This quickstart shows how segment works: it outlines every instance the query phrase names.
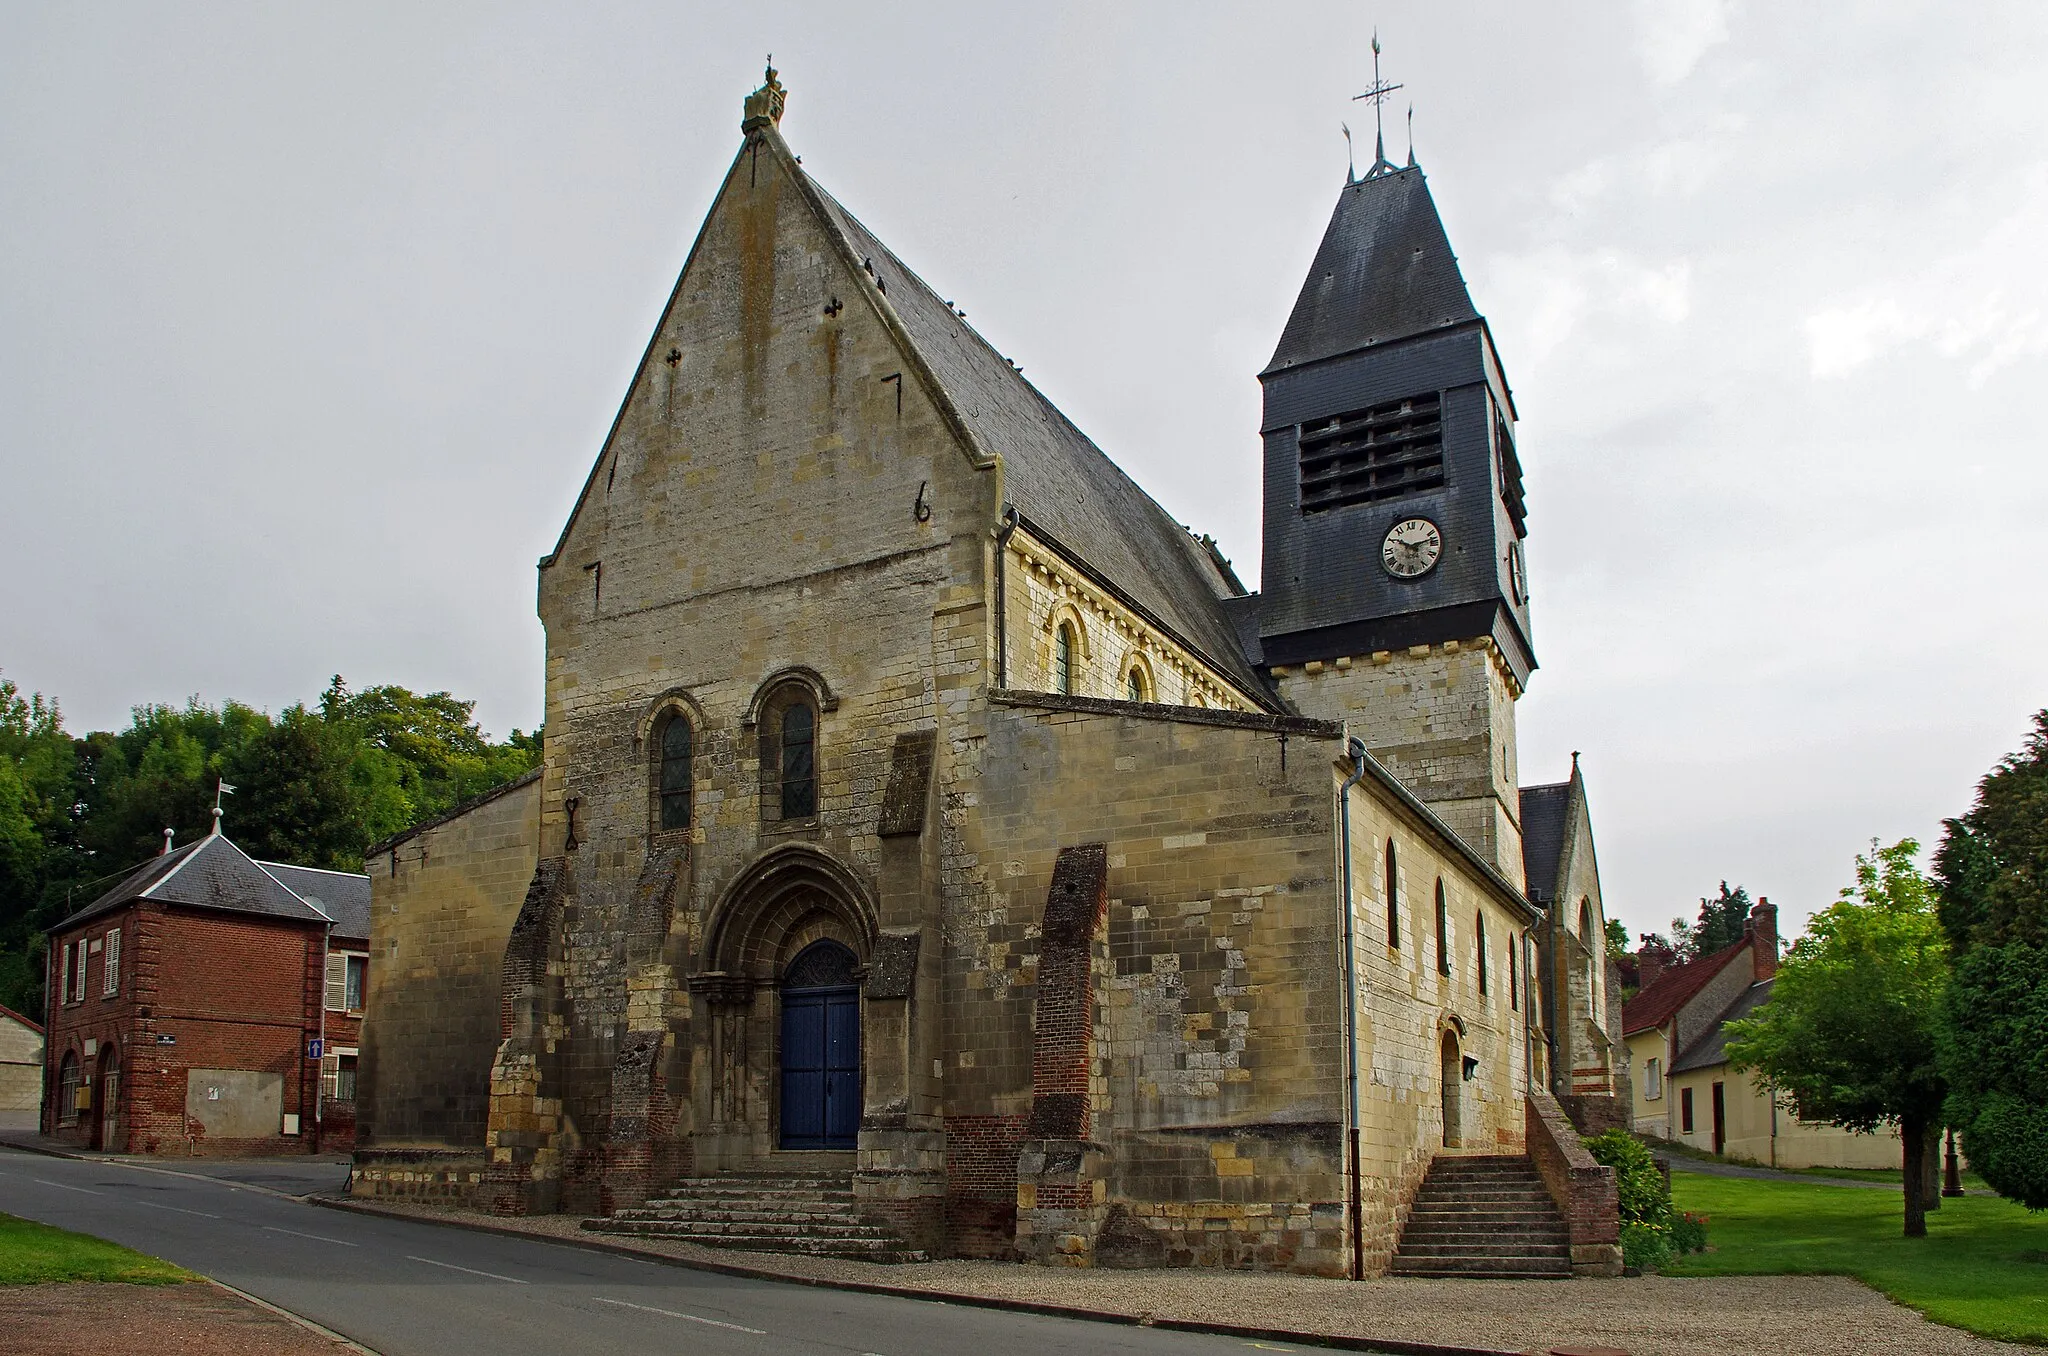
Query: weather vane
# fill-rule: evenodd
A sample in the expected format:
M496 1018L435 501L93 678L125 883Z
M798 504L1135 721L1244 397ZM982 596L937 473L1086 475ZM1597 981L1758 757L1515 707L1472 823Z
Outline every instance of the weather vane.
M1381 47L1375 27L1372 40L1372 49L1374 60L1374 76L1372 85L1368 90L1353 97L1353 101L1366 101L1372 105L1375 113L1376 135L1375 161L1364 177L1370 179L1395 171L1397 167L1387 160L1384 153L1383 106L1392 93L1405 87L1399 83L1386 83L1380 78L1379 63ZM1346 133L1348 143L1349 135L1347 126Z

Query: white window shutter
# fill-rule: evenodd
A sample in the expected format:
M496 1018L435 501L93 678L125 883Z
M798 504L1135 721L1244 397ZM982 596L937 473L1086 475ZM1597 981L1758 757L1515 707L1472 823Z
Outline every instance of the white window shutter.
M325 985L325 1007L331 1011L345 1011L346 993L346 955L331 952L327 958Z
M60 1005L69 1002L70 977L71 973L73 948L71 942L62 945L62 960L58 971L59 987L58 1001Z
M72 999L81 1001L86 994L88 947L82 938L75 948L75 968L72 986Z
M103 955L103 996L112 997L118 994L120 981L120 956L121 932L119 928L112 928L106 934Z

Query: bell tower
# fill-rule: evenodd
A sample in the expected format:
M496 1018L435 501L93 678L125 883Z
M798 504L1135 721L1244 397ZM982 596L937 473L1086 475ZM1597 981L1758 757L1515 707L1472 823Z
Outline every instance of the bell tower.
M1306 714L1345 721L1387 767L1511 880L1522 880L1513 705L1535 667L1523 546L1526 523L1513 400L1485 319L1474 308L1420 167L1393 167L1381 154L1364 177L1348 177L1272 360L1263 372L1264 522L1259 627L1261 655L1284 696Z

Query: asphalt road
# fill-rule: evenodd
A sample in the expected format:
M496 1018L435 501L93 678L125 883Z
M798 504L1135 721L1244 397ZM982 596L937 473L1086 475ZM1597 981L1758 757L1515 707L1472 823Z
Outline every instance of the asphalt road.
M860 1356L1041 1356L1045 1353L1235 1353L1299 1349L1278 1344L1095 1323L729 1277L536 1241L321 1209L228 1180L196 1178L119 1163L65 1160L0 1150L0 1211L107 1238L206 1274L346 1335L385 1356L503 1356L531 1352L826 1353Z

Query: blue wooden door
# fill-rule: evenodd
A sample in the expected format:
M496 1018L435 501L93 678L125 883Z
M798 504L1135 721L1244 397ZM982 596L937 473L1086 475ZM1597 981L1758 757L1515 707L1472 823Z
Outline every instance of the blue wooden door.
M854 1149L862 1107L859 989L851 984L826 986L785 988L782 992L781 1087L780 1145L786 1149ZM808 953L791 966L791 978L818 967Z

